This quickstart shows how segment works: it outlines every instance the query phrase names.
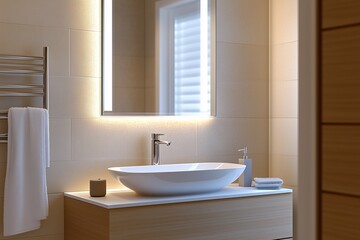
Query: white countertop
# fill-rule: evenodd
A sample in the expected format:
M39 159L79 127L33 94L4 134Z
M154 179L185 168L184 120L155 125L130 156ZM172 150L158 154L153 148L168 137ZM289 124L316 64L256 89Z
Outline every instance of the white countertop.
M77 192L65 192L64 195L68 197L92 204L109 209L144 206L164 204L199 201L233 198L235 198L279 194L292 193L291 189L282 188L277 190L266 190L249 187L240 187L235 184L228 186L221 190L216 192L211 193L177 196L142 196L129 189L118 189L108 190L106 197L90 197L89 191Z

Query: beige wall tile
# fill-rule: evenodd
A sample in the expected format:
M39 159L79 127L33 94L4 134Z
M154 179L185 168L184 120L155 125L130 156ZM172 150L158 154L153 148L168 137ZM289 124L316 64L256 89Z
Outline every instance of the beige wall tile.
M0 23L0 52L3 54L10 54L42 56L43 46L49 46L49 63L50 61L49 72L50 76L65 76L69 75L69 30L56 28L47 28L34 26L9 24L5 23ZM50 82L51 84L51 77Z
M297 186L297 159L298 119L298 60L297 9L297 0L270 0L270 17L271 35L270 44L271 48L270 63L270 150L270 176L278 176L284 179L286 184L292 186Z
M50 85L50 110L49 108L50 117L55 118L85 117L98 117L100 114L100 78L82 77L52 77Z
M105 160L124 159L137 161L137 159L150 159L150 140L151 133L165 133L162 139L172 141L171 147L161 147L161 154L164 159L170 159L179 158L179 156L196 156L196 121L163 121L160 123L156 120L150 121L145 118L141 121L131 120L135 118L130 118L130 120L108 121L100 119L93 119L87 120L79 119L73 120L72 127L72 138L73 160Z
M136 88L129 88L113 87L113 111L118 112L124 113L145 112L145 89L144 87Z
M268 105L269 97L268 84L267 82L251 81L246 81L242 80L242 81L235 82L217 83L217 117L233 117L242 118L246 117L251 118L268 118Z
M298 80L292 81L271 81L271 118L298 118Z
M51 162L56 161L70 161L71 159L71 120L69 119L50 119L50 124L49 122L50 130L50 158Z
M271 75L272 81L287 80L298 80L298 42L291 42L289 43L275 45L272 47L271 64L271 70L272 68Z
M146 48L145 53L146 57L155 57L155 8L155 4L156 0L145 0L145 40L146 40L145 44Z
M145 57L145 1L141 0L134 0L130 1L116 1L113 7L113 12L117 14L112 15L114 20L113 24L113 28L116 29L113 36L114 38L113 47L115 54L124 57Z
M141 139L142 131L146 130L142 127L133 129L128 125L119 128L120 124L112 123L106 123L98 119L74 119L72 122L72 156L73 160L84 160L88 161L95 160L106 160L121 159L125 155L124 151L130 152L129 154L130 159L141 159L146 157L144 146L146 146L143 139ZM122 145L128 141L129 141L126 145ZM133 151L129 150L130 147Z
M145 91L145 111L148 113L154 113L156 108L155 101L155 88L146 88Z
M122 149L125 147L120 144L120 136L121 130L111 129L112 125L110 124L107 126L102 124L99 119L73 119L71 128L72 140L72 160L84 160L89 161L93 160L116 159L121 158L122 154ZM137 157L142 154L137 153L134 157L135 159ZM128 132L129 130L124 129L124 132ZM132 134L128 134L132 136L134 135L132 130Z
M85 191L89 190L89 179L97 179L99 178L106 179L107 185L107 189L119 188L123 186L113 178L110 174L107 168L112 167L134 165L144 165L147 160L115 160L109 161L100 159L99 161L62 161L54 162L47 172L48 180L48 192L57 193L67 192L72 191Z
M100 77L100 71L101 67L100 64L101 59L100 55L101 51L100 46L100 40L101 36L99 32L82 31L78 31L72 30L70 33L70 72L71 76L92 77Z
M284 181L284 185L291 186L297 186L297 182L298 174L297 167L298 159L296 155L295 156L285 155L275 155L275 154L271 156L271 161L270 176L273 177L278 177L283 179Z
M256 177L269 177L269 158L268 154L260 154L252 153L250 152L248 156L249 156L250 159L252 159L253 169L253 178Z
M129 57L115 56L114 59L115 59L114 66L118 66L114 69L113 82L113 86L118 87L130 88L132 87L134 88L145 87L145 58L135 57Z
M144 43L141 39L141 36L133 36L131 40L130 38L129 40L130 36L126 37L122 37L117 40L120 43L114 46L113 45L114 54L117 55L127 57L145 57L145 48Z
M250 157L253 161L253 177L267 177L269 176L269 172L268 155L266 154L258 154L250 152L249 155L249 159ZM216 155L218 154L210 155L204 155L198 156L198 158L197 162L222 162L239 163L239 159L242 155L237 152L233 155ZM244 146L240 146L238 148L242 147Z
M155 87L156 78L155 73L155 58L153 57L149 57L145 59L145 84L146 88L150 88Z
M238 160L240 156L239 154L235 153L236 154L222 155L217 154L209 155L201 155L197 156L196 162L223 162L234 163L238 163Z
M24 0L2 0L0 11L0 22L6 22L11 23L33 25L46 27L67 28L100 31L100 0L63 0L59 1L55 0L50 1L48 0Z
M268 82L269 75L268 46L249 45L243 44L233 44L218 42L217 45L217 82L229 82L227 81L237 82L245 80Z
M71 95L71 100L72 102L68 109L71 109L71 117L76 118L84 118L84 117L88 118L97 117L100 115L100 103L101 105L100 96L100 78L84 77L70 77L68 84L67 91L70 91Z
M271 43L276 44L297 41L298 37L298 0L270 0L270 9L271 15L270 13L271 31Z
M236 154L238 149L243 146L248 146L249 152L259 154L268 154L268 119L259 119L245 118L241 119L221 118L215 118L211 122L199 123L198 130L198 155L204 156Z
M71 108L68 107L71 106L72 101L71 100L71 90L70 86L71 82L69 79L71 77L62 77L54 76L53 78L52 76L49 86L49 116L52 118L67 118L71 116Z
M268 19L269 17L268 0L217 0L217 25L219 26L217 29L217 40L221 42L236 43L263 44L268 45Z
M290 119L281 118L277 119L270 119L271 127L271 136L270 140L271 148L272 155L286 155L297 156L298 152L297 140L298 138L298 119Z
M59 3L60 7L64 9L64 15L68 16L64 20L67 22L63 25L72 29L78 29L94 31L101 31L101 10L100 12L101 0L90 0L92 1L86 0L63 0ZM61 16L55 18L58 20L64 18L62 14Z

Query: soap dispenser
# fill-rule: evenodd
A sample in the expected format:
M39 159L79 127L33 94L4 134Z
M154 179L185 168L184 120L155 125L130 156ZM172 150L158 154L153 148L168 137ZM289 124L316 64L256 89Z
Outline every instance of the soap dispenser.
M240 176L239 181L239 186L250 187L251 187L252 181L252 159L249 159L247 154L248 150L246 146L243 148L238 150L239 152L243 152L243 157L239 159L239 164L244 164L246 167L242 175Z

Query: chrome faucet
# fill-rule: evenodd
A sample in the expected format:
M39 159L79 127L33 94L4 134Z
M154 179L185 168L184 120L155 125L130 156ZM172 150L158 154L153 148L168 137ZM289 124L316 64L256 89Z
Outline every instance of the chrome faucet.
M159 153L159 145L162 144L166 144L166 146L168 146L172 143L168 141L165 141L159 140L159 137L165 134L160 134L152 133L151 136L151 165L158 165L160 164Z

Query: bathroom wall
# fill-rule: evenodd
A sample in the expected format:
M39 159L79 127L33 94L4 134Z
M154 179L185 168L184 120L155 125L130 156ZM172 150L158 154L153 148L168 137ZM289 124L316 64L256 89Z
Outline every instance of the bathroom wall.
M50 49L50 123L51 145L51 166L47 172L47 180L50 204L50 215L43 223L41 229L28 233L19 235L14 239L51 240L63 240L63 192L87 190L89 179L101 177L107 179L109 188L120 187L107 173L106 167L142 164L148 164L150 160L150 133L155 132L165 133L164 139L172 141L172 145L161 149L162 163L217 161L236 162L239 156L237 149L246 145L249 149L249 155L254 159L254 176L268 177L269 116L268 47L268 29L269 9L268 0L217 0L217 17L218 26L217 35L217 118L176 118L138 117L100 117L100 23L99 0L0 0L0 53L15 54L41 54L42 46L47 45ZM0 149L0 206L3 206L3 191L6 163L6 144L1 144ZM4 239L2 235L2 216L0 222L0 239Z
M156 83L155 78L156 78L155 65L156 61L155 60L155 39L156 25L155 20L156 22L155 11L155 5L158 0L145 0L145 50L145 108L145 112L149 112L152 113L156 112L155 84Z
M269 88L270 96L269 142L269 172L271 177L281 177L284 181L284 186L293 189L294 193L294 222L296 225L296 219L298 179L298 43L298 0L270 0L270 36L269 40L270 62L270 90ZM298 229L294 228L294 235L296 235Z
M270 175L274 177L281 177L284 181L286 186L290 187L296 190L297 184L298 142L298 62L298 33L297 20L298 0L270 0L270 24L271 28L270 39L270 142L270 156Z
M114 68L113 69L113 111L116 112L128 113L135 112L145 112L145 65L146 61L145 28L145 10L146 0L116 0L113 5L113 26L114 32L113 51L114 57L113 55L114 66L119 66Z

